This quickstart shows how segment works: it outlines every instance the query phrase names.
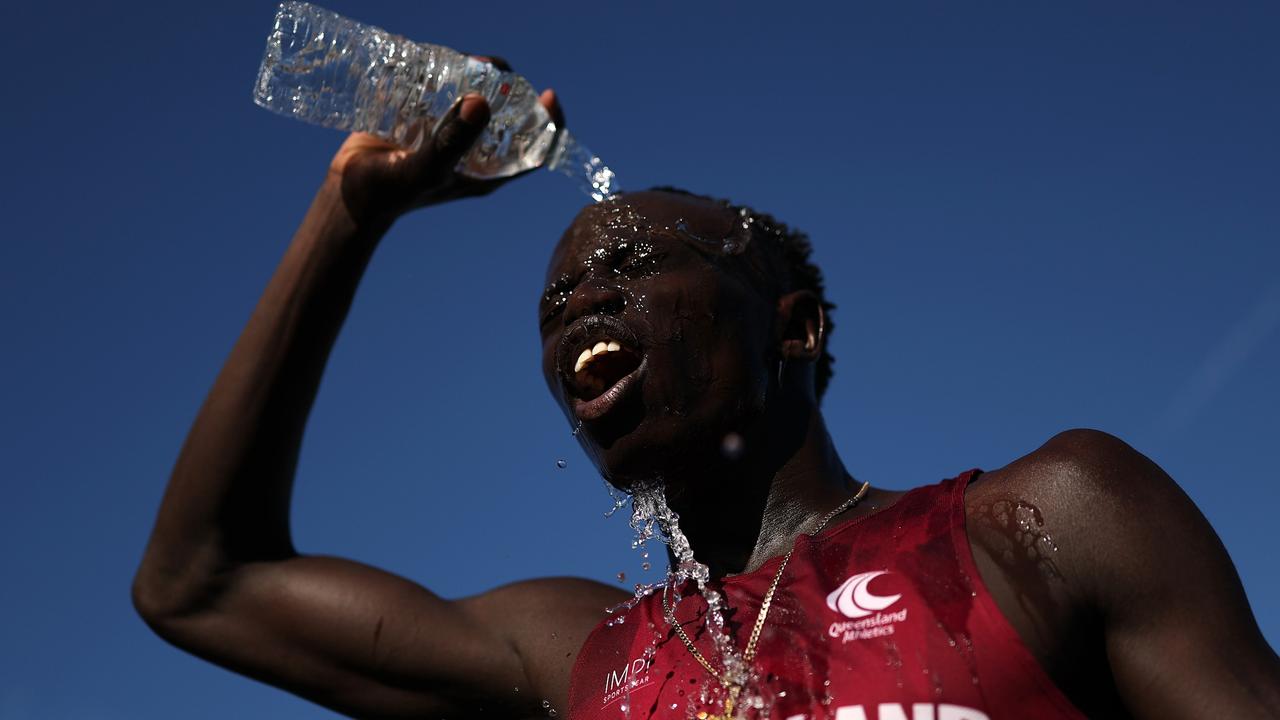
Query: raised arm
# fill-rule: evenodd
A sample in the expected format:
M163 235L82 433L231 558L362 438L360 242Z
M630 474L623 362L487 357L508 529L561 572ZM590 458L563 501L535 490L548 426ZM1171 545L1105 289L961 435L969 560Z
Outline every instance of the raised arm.
M134 606L153 629L165 639L206 659L288 690L339 711L363 717L406 717L486 709L495 717L540 712L540 698L564 701L570 660L594 623L619 591L582 580L546 580L518 584L459 601L447 601L403 578L346 559L298 554L290 537L289 511L292 483L305 423L330 352L363 273L383 233L403 211L451 198L489 192L497 183L477 183L455 176L452 169L486 124L489 110L481 98L461 100L437 133L414 152L397 149L367 135L353 134L336 154L327 177L198 414L177 460L133 587ZM542 100L556 114L554 95Z

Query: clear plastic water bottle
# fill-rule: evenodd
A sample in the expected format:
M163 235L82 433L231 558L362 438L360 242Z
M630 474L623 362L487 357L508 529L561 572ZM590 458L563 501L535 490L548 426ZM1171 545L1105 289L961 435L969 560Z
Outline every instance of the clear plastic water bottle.
M492 112L489 126L456 168L461 174L478 179L501 178L544 165L577 181L597 202L618 191L613 172L566 131L556 126L526 79L445 47L416 43L378 28L362 24L306 2L284 1L279 7L254 90L254 100L259 106L312 123L341 130L368 132L396 144L413 149L432 133L443 116L458 98L470 92L485 96Z

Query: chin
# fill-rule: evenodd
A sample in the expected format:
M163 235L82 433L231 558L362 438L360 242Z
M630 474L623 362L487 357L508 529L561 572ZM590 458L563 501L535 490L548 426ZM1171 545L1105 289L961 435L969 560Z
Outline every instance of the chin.
M560 402L572 426L580 426L578 440L606 481L624 491L658 480L679 493L682 484L722 477L742 452L726 452L726 437L733 433L741 441L766 413L768 380L767 374L742 372L730 361L720 361L721 372L712 372L711 363L694 363L685 355L674 356L659 349L646 354L628 379L618 381L603 412L579 412L599 409L584 403L601 404L590 395L584 399L581 382L561 384ZM590 369L611 367L594 361Z
M743 415L736 412L732 416L736 422L727 422L723 413L707 413L705 417L662 414L655 418L644 418L623 435L587 433L580 440L607 482L619 490L630 492L633 488L658 480L678 492L682 484L696 478L710 479L721 476L725 466L735 460L734 453L726 453L726 436L742 432Z

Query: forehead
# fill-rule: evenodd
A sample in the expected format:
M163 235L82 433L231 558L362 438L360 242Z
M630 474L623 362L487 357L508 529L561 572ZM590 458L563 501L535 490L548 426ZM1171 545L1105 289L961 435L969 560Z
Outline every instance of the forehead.
M552 256L548 271L552 272L566 260L593 247L621 239L639 239L654 233L701 238L717 242L734 234L738 227L736 215L724 206L701 198L659 191L646 191L621 195L609 201L588 206L581 211L561 238Z

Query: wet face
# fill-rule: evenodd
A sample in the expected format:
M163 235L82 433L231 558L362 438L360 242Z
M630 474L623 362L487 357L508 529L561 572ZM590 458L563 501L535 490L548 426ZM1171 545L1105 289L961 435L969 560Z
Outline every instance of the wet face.
M778 360L774 300L747 271L749 235L734 212L702 199L661 192L632 193L583 210L563 236L552 257L540 309L544 375L550 390L577 431L578 439L606 478L621 489L656 476L667 477L721 460L727 434L747 435L763 413Z

